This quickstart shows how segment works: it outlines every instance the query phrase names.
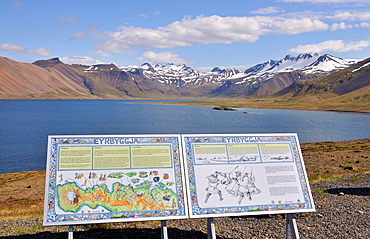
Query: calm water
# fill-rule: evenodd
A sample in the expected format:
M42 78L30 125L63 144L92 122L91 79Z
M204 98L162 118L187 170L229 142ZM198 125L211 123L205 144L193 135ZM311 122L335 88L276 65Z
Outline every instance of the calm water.
M83 135L134 134L179 134L183 133L206 134L229 133L297 133L301 143L310 142L348 140L366 138L370 138L370 115L327 112L280 110L242 109L235 111L217 111L209 108L186 106L132 104L139 102L154 102L147 100L0 100L0 173L4 173L37 170L45 170L48 135Z

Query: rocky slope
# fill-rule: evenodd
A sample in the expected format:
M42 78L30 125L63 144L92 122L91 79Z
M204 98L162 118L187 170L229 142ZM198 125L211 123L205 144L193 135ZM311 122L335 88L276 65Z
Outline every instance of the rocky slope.
M327 101L348 102L352 102L358 104L367 104L369 108L368 102L370 101L370 58L368 58L355 64L350 67L340 70L329 75L320 77L315 79L305 80L295 82L282 90L276 93L275 96L282 96L291 99L306 101L318 100L323 99Z
M185 65L163 64L151 65L147 63L139 67L119 68L113 64L106 64L89 66L64 64L57 58L37 61L32 64L16 62L6 58L0 57L0 97L5 98L125 98L133 97L154 98L204 97L245 97L250 95L261 97L270 95L290 85L294 82L306 79L316 78L322 75L328 74L347 67L355 63L355 61L342 59L327 55L309 53L296 56L288 56L278 61L271 60L262 64L258 64L244 71L233 69L221 69L216 67L210 72L199 72Z

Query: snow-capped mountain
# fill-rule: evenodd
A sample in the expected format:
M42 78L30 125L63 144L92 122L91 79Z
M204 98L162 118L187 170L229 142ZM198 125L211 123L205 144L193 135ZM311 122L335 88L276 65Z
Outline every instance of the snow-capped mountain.
M0 95L12 97L16 95L24 95L28 97L69 97L128 98L132 97L149 98L208 97L262 97L283 92L282 89L286 89L291 93L296 94L298 89L312 89L311 85L301 88L306 84L310 84L317 81L300 81L307 79L321 77L326 81L319 84L314 92L321 92L323 89L335 94L345 94L369 86L369 66L370 58L357 63L352 66L356 61L342 59L328 55L314 54L310 53L297 56L287 56L280 60L271 60L251 67L243 71L232 69L223 69L216 67L209 72L197 71L185 65L165 64L152 65L147 63L140 66L132 66L120 68L113 64L100 64L91 66L75 64L71 65L65 64L57 58L36 61L32 63L21 63L0 56L0 86ZM357 97L363 98L367 95L366 90L364 94Z
M158 64L152 65L148 63L144 63L139 69L141 69L143 76L151 80L155 80L163 84L174 85L180 87L189 85L201 85L216 84L220 84L224 83L224 81L229 79L240 73L240 71L236 69L221 69L217 67L210 72L203 72L197 71L183 64L179 65L171 64ZM123 70L132 72L137 71L137 69L131 68L120 68Z
M298 71L300 74L290 74L290 77L297 76L297 79L288 80L290 83L302 79L312 78L312 74L328 74L356 63L358 61L343 59L326 54L310 53L294 56L288 55L280 60L270 60L264 63L254 65L244 71L240 71L236 69L222 69L215 67L211 72L203 72L197 71L183 64L179 65L171 64L157 64L153 65L146 63L141 66L137 69L131 68L123 68L124 71L136 72L140 71L144 77L150 80L178 88L188 87L198 85L205 86L213 85L222 89L229 89L235 86L242 86L244 89L243 94L248 94L252 93L262 84L279 74ZM217 89L213 92L219 92Z
M247 74L260 72L261 73L274 73L289 72L298 70L307 73L322 73L327 74L337 70L345 68L351 65L356 63L357 61L353 60L349 60L343 59L326 54L310 53L301 54L296 57L289 55L282 59L278 61L271 60L262 64L258 64L246 70L244 73Z
M293 81L304 79L311 78L312 75L318 75L322 74L326 75L336 71L342 69L346 68L354 64L359 61L353 60L349 60L336 57L327 54L309 53L301 54L296 57L289 55L280 60L270 60L264 63L258 64L248 69L243 72L245 75L239 78L239 80L233 84L240 85L249 85L255 88L279 74L294 72L304 73L299 75L300 79L293 79Z

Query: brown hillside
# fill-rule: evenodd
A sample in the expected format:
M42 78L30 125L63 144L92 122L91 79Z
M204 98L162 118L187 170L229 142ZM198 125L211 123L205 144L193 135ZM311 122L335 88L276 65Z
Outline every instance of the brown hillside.
M0 94L5 95L35 95L35 96L47 93L57 94L72 95L72 93L82 96L87 96L89 93L88 89L82 85L55 71L44 69L36 65L26 63L22 63L11 60L4 57L0 57Z
M305 74L301 72L297 71L293 71L295 72L291 72L281 73L274 76L272 78L265 82L257 89L253 95L257 96L258 97L264 97L269 96L287 87L293 83L299 80L311 79L314 78L318 77L317 75L313 74Z

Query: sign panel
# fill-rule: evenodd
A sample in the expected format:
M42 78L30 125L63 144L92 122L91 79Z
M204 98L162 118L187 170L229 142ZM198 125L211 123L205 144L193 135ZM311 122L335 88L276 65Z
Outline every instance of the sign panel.
M185 192L183 170L181 156L180 135L116 135L114 136L49 136L48 140L47 178L46 182L45 195L44 225L64 225L113 222L173 219L188 218L188 214Z
M185 159L189 208L189 216L192 218L245 215L290 213L315 211L314 205L307 178L297 136L296 134L250 134L246 135L182 135L184 154Z

